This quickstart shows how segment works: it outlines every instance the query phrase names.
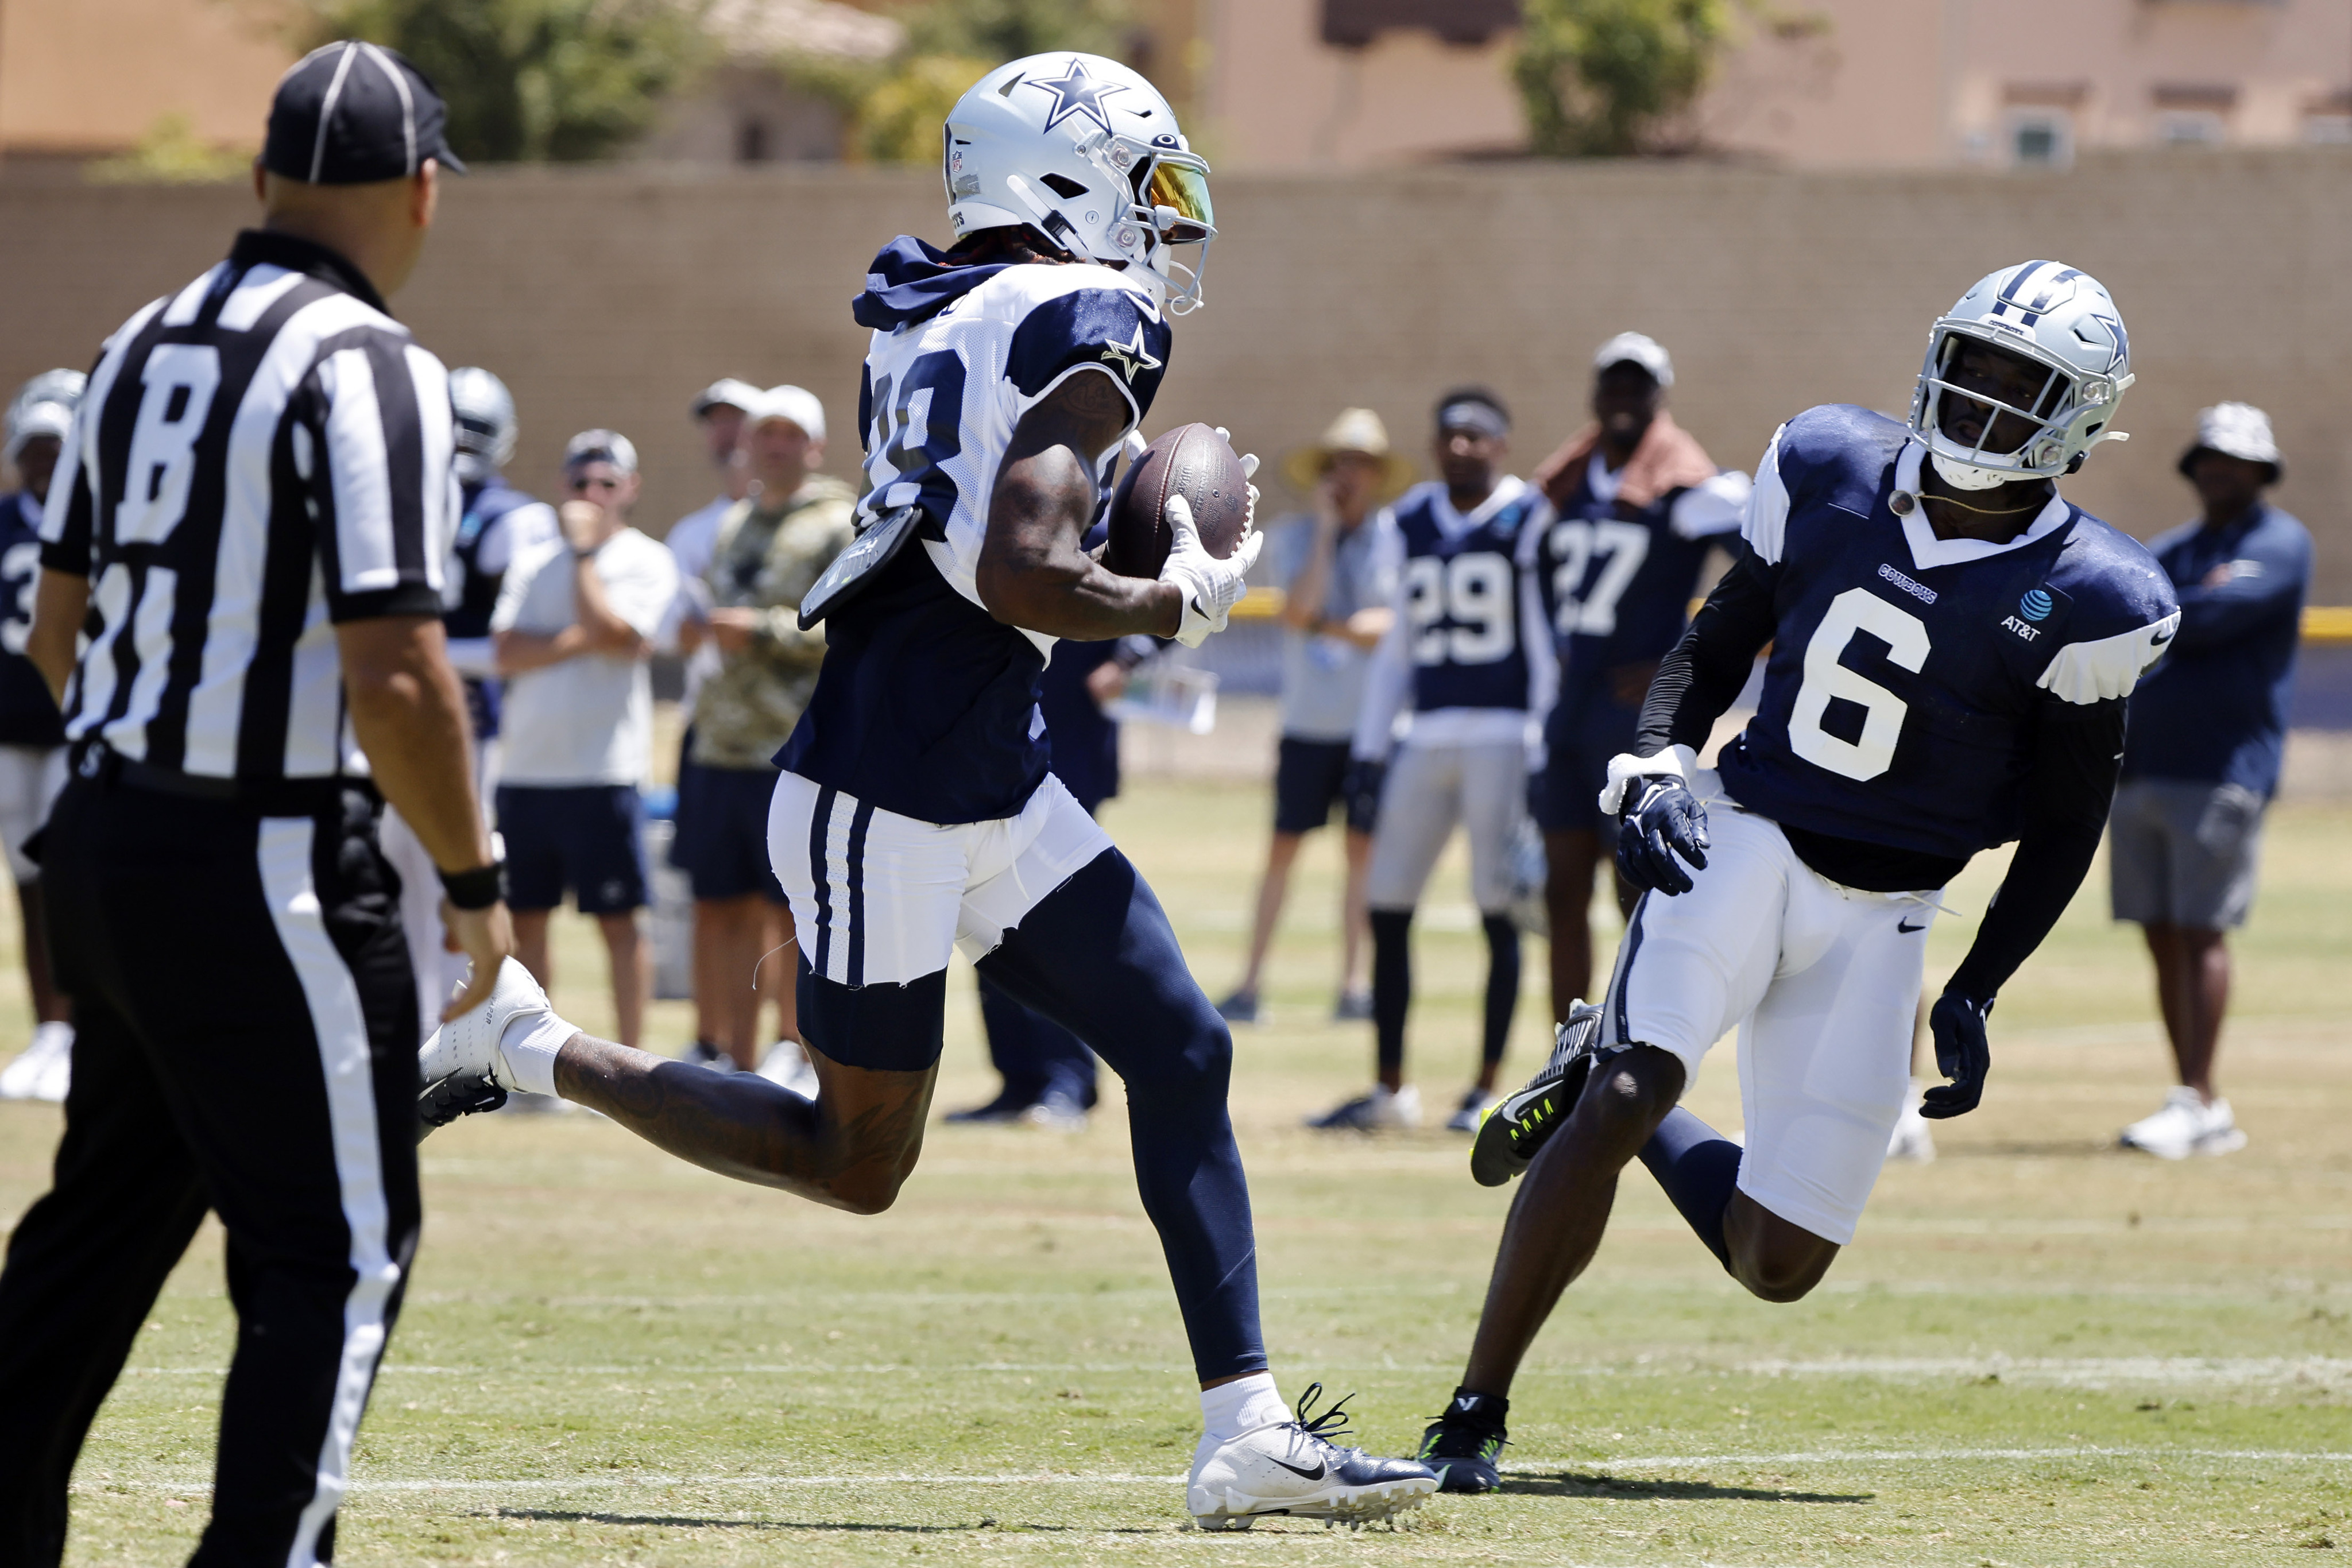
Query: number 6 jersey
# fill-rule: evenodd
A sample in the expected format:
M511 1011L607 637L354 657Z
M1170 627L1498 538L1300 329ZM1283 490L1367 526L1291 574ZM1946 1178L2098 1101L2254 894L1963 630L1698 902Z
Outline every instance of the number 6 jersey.
M2084 706L2126 697L2169 642L2179 620L2170 584L2147 551L2131 538L2054 496L2022 533L2006 543L1937 538L1916 499L1923 453L1901 423L1859 408L1832 404L1802 413L1779 430L1761 464L1743 537L1772 587L1775 630L1758 714L1723 752L1718 769L1726 790L1743 806L1797 830L1957 860L2018 837L2035 707L2052 700Z

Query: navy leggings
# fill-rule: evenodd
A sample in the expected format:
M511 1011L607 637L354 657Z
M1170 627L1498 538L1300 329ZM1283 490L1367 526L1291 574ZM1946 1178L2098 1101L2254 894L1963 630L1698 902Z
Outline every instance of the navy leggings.
M1193 979L1162 907L1125 855L1110 848L1038 904L976 967L1003 995L1070 1030L1118 1074L1128 1089L1132 1153L1143 1207L1159 1231L1198 1372L1204 1382L1267 1366L1259 1319L1253 1227L1246 1182L1226 1106L1232 1054L1231 1033ZM939 1056L943 1028L944 973L902 987L877 986L856 990L816 977L803 966L802 1022L817 1050L849 1065L902 1068L926 1066Z

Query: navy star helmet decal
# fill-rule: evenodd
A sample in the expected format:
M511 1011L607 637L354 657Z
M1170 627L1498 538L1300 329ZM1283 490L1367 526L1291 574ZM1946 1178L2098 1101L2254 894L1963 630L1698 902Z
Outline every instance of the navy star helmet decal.
M2090 319L2107 329L2112 338L2110 361L2105 369L2107 373L2112 374L2119 370L2128 371L2130 351L2128 335L2119 317L2094 314Z
M1143 325L1139 319L1129 342L1123 344L1109 342L1103 345L1100 357L1104 362L1118 370L1128 383L1132 384L1138 372L1160 369L1164 361L1151 356L1145 345Z
M1065 75L1058 78L1033 78L1021 84L1051 92L1055 99L1044 129L1050 131L1074 116L1090 119L1106 135L1113 131L1101 100L1110 94L1128 90L1124 85L1094 78L1086 70L1083 59L1072 58Z

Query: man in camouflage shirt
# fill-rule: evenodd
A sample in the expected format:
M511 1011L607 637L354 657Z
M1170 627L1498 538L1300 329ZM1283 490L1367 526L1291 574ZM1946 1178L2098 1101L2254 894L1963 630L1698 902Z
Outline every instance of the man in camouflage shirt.
M706 577L711 607L706 626L686 635L715 643L721 663L700 686L693 712L692 767L681 777L680 837L672 859L689 873L696 900L697 961L706 1012L702 1030L740 1069L759 1067L757 1025L761 998L776 999L780 1039L797 1040L793 961L761 961L793 936L791 915L770 865L766 822L777 769L770 759L789 737L814 689L824 652L824 630L798 628L799 601L853 537L853 488L815 472L824 454L824 421L820 401L798 386L769 389L746 419L740 437L752 481L751 490L722 519ZM796 1051L776 1070L789 1071L802 1060ZM751 989L755 967L764 984Z

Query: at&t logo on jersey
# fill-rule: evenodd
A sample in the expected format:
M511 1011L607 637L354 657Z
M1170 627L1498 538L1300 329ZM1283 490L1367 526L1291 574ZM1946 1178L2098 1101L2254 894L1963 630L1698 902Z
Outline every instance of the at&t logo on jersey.
M2038 587L2028 591L2021 597L2016 612L2004 619L2001 626L2029 643L2038 640L2042 633L2040 623L2047 621L2058 605L2052 591Z

